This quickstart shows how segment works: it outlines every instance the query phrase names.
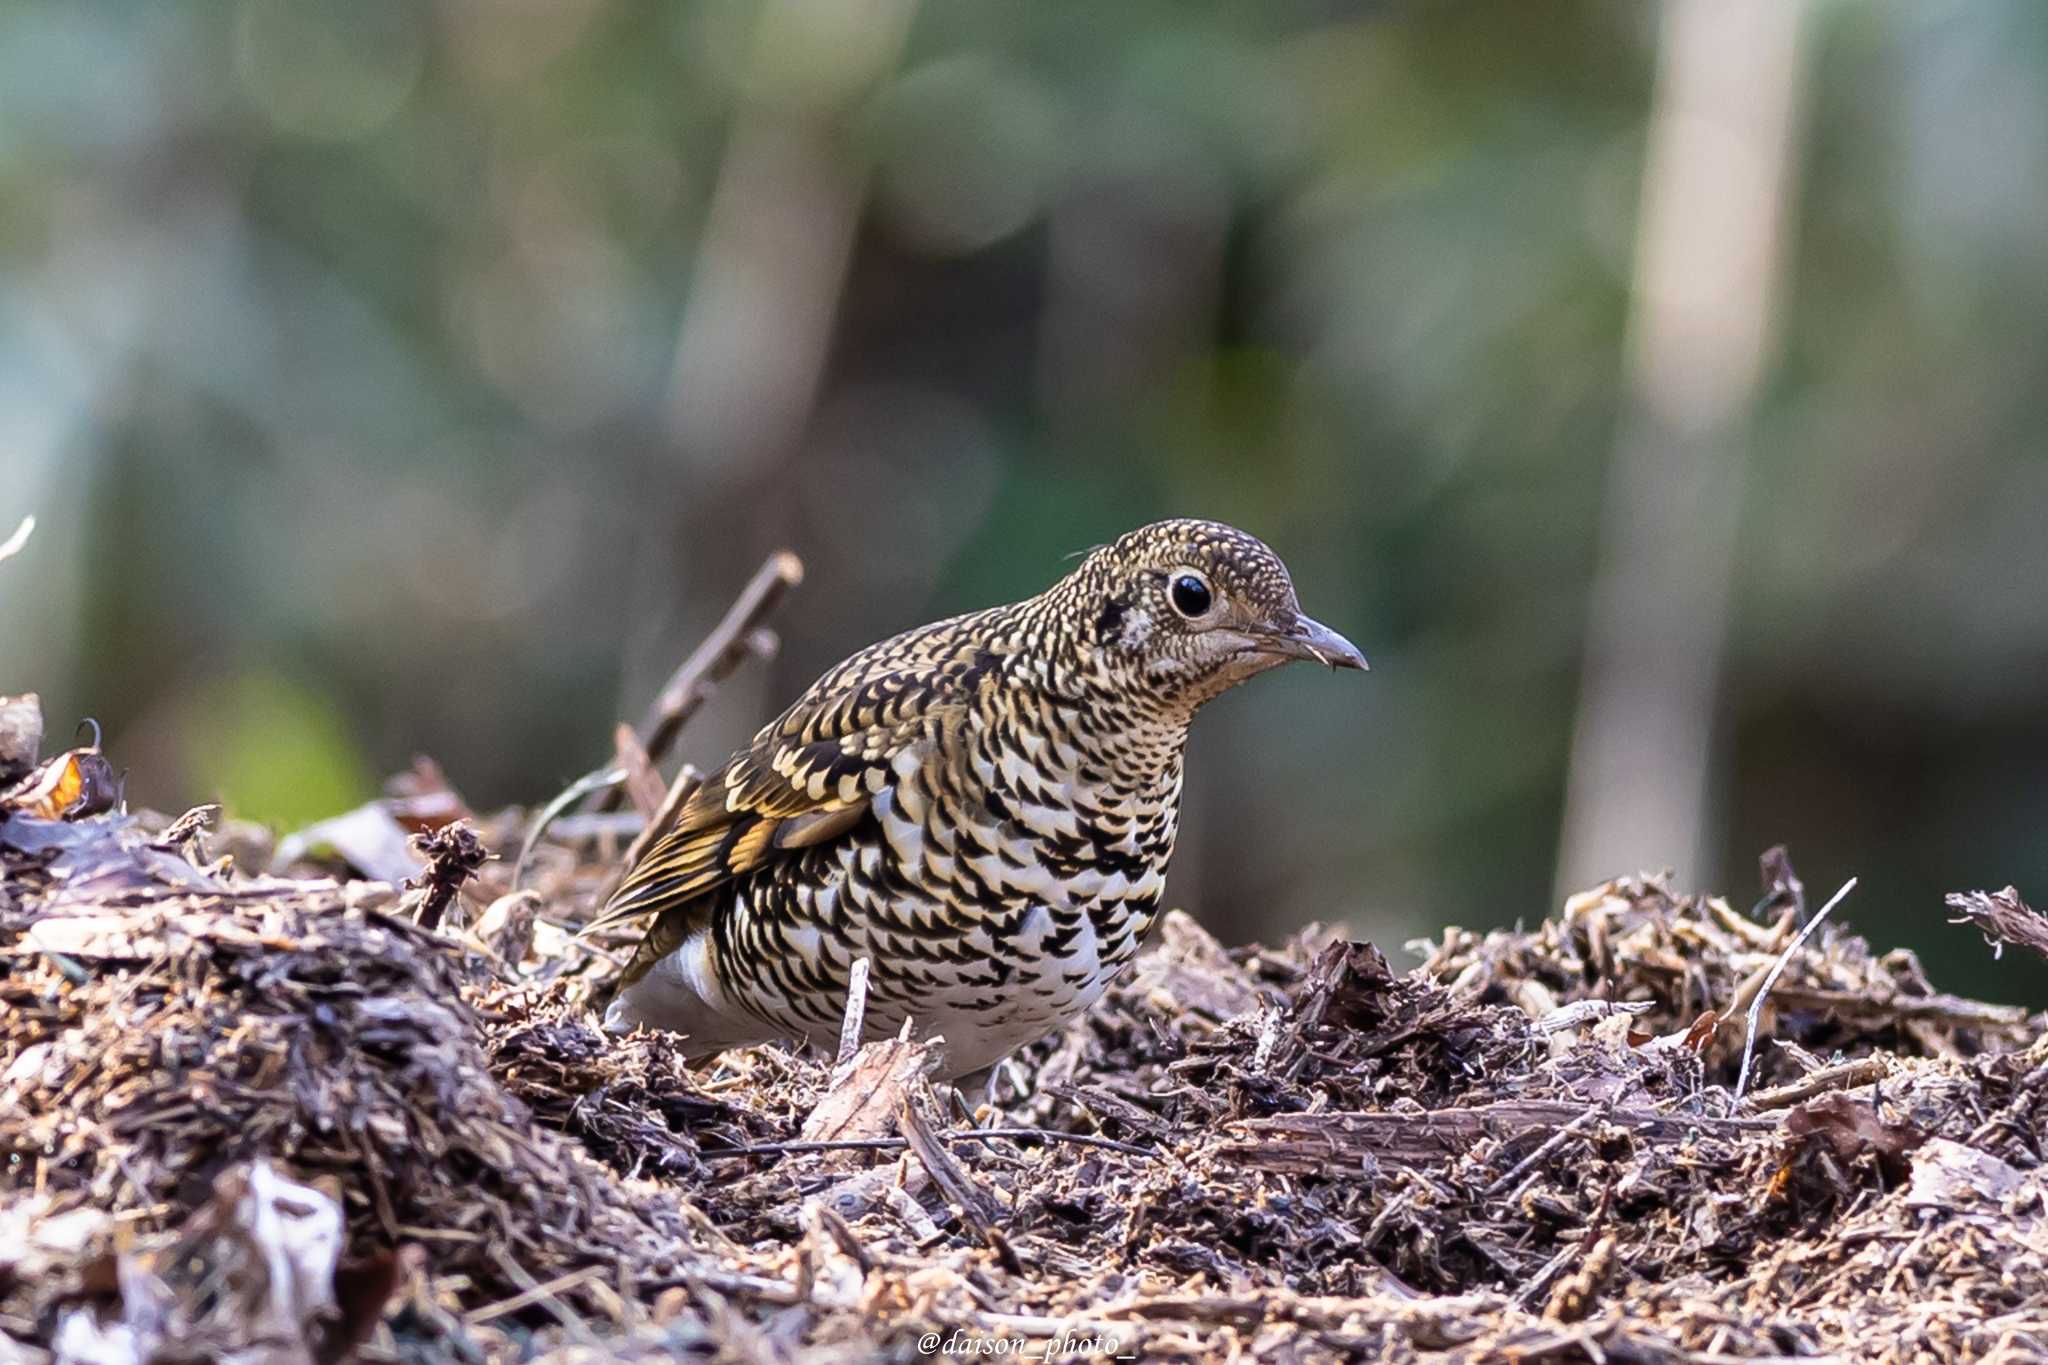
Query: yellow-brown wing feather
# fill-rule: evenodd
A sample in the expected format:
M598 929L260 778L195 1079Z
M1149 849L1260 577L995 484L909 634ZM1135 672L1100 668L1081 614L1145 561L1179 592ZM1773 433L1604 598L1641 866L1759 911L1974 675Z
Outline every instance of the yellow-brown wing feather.
M707 923L715 898L705 895L723 883L850 831L867 811L871 798L893 780L892 765L898 754L928 734L969 696L985 661L961 618L877 644L834 669L703 783L632 867L591 928L653 917L648 933L622 977L629 984Z

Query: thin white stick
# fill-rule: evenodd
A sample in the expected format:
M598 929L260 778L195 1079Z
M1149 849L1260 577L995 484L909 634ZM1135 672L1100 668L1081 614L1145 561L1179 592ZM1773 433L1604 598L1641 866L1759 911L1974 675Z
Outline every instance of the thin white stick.
M1830 913L1857 886L1857 878L1851 877L1789 943L1770 968L1747 1013L1747 1034L1733 1100L1738 1106L1745 1092L1763 1006L1773 986L1792 956L1818 928Z
M25 546L36 525L36 519L32 514L25 517L17 528L0 546L0 562L17 553Z
M853 963L849 974L847 1000L834 1069L845 1067L859 1049L863 1029L866 993L871 961L864 955Z

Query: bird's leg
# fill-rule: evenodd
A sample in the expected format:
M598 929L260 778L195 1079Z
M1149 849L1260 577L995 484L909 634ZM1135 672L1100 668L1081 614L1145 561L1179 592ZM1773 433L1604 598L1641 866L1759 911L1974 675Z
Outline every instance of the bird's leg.
M993 1101L994 1078L1009 1062L1006 1056L987 1066L956 1078L952 1083L953 1098L958 1111L970 1127L996 1127L1002 1113Z
M1007 1074L1013 1093L1022 1094L1016 1075L1006 1071L1011 1059L1007 1055L987 1066L956 1078L952 1083L952 1096L956 1110L970 1127L996 1127L1002 1113L993 1100L994 1082L999 1073Z
M951 1084L951 1095L955 1111L969 1127L984 1127L995 1112L993 1106L988 1102L994 1070L994 1065L955 1078Z

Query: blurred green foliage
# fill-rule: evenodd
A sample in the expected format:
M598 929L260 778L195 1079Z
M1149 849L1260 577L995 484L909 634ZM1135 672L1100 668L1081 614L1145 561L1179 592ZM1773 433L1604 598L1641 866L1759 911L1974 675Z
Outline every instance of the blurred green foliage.
M1363 681L1290 671L1222 701L1197 730L1176 896L1230 937L1274 936L1309 918L1346 919L1384 938L1547 913L1586 611L1622 381L1635 207L1657 55L1657 8L1630 3L924 4L897 42L883 4L240 2L0 4L0 529L36 511L33 551L0 569L0 687L41 689L55 729L97 714L137 800L170 807L209 797L284 823L329 812L426 751L476 803L540 800L596 759L770 547L797 548L812 572L782 620L783 659L722 696L684 739L691 758L712 762L827 663L884 632L1042 587L1072 552L1160 514L1210 514L1260 532L1290 561L1306 607L1362 643L1376 671ZM1719 864L1682 873L1745 900L1762 846L1788 840L1810 886L1864 878L1846 917L1880 941L1919 945L1947 985L2042 1002L2048 983L1942 924L1941 891L2013 881L2048 901L2048 618L2047 349L2048 9L1900 1L1815 7L1780 354L1756 418L1718 750ZM691 436L745 395L678 361L691 326L772 360L801 355L810 306L825 318L816 384L726 441ZM715 312L722 278L792 306ZM726 239L711 225L750 192L765 206ZM856 207L835 257L830 204ZM806 294L809 261L844 264Z
M186 766L199 790L220 793L232 801L236 814L287 829L301 827L358 803L375 788L361 751L349 738L340 708L327 696L272 674L253 672L218 679L183 696L180 734Z

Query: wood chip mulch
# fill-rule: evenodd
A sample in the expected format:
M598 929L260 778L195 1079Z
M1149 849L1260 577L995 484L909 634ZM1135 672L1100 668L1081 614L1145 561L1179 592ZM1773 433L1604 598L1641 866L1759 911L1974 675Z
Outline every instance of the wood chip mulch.
M1878 952L1833 918L1793 952L1803 896L1740 910L1648 878L1608 883L1527 932L1449 930L1404 971L1378 948L1317 929L1276 948L1223 949L1190 918L1172 914L1134 973L1083 1021L1023 1054L997 1088L992 1134L967 1133L916 1037L871 1045L841 1062L758 1048L692 1072L663 1035L605 1036L586 1006L618 946L573 935L633 819L597 814L559 825L515 894L516 811L413 846L428 862L413 885L320 871L316 849L277 867L260 832L112 813L53 820L0 816L0 1361L907 1360L1008 1353L1034 1359L1724 1362L1736 1360L2016 1361L2048 1358L2048 1018L1941 993L1908 952ZM1750 1085L1731 1093L1760 996Z

